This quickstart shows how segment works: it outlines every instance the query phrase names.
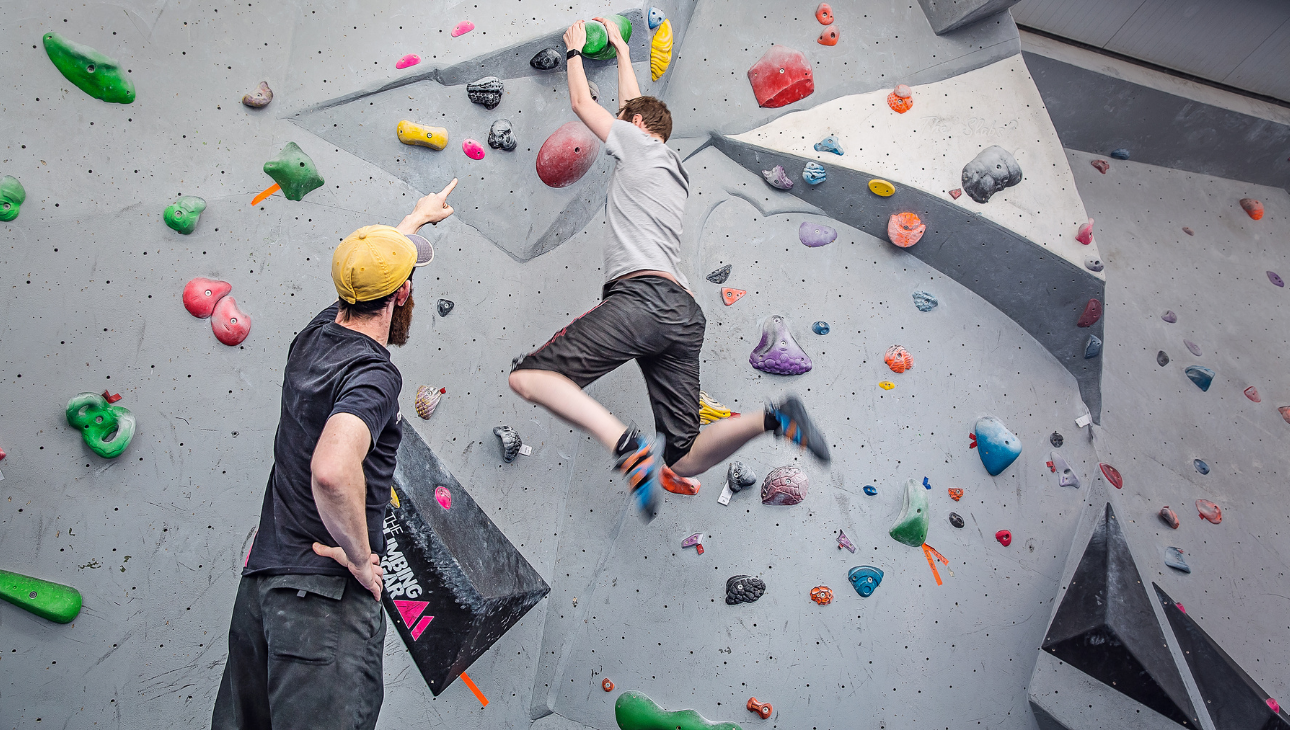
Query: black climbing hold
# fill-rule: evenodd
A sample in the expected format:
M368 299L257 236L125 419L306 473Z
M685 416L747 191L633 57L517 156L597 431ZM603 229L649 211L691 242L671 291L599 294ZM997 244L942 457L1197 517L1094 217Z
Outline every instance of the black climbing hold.
M1110 153L1110 156L1119 160L1130 160L1130 151L1126 148L1117 148Z
M1064 442L1064 437L1059 433L1055 431L1050 435L1050 444L1056 448L1060 448Z
M466 85L466 89L471 102L482 105L487 109L491 110L497 107L500 103L504 89L502 81L496 76L488 76Z
M758 479L757 475L749 468L739 461L732 461L728 468L727 481L732 491L737 492L749 487L753 486L757 483Z
M961 177L963 191L977 203L987 203L992 195L1009 187L1016 185L1022 181L1022 171L1013 155L999 146L990 146L981 151L976 157L964 166Z
M1193 461L1194 467L1199 474L1206 475L1210 472L1210 468L1206 462L1198 458Z
M518 454L522 445L522 440L516 431L508 425L501 425L493 428L493 433L499 438L502 450L502 455L505 462L510 463L514 461Z
M712 283L720 285L725 283L731 274L732 268L732 264L726 264L707 275L706 279Z
M1163 351L1159 351L1156 358L1158 365L1162 367L1166 366L1170 361L1169 356Z
M729 578L726 585L726 604L735 605L739 603L751 603L761 598L766 589L765 583L760 579L746 575L736 575Z
M538 52L530 61L530 66L538 70L551 70L557 68L560 64L562 55L560 51L555 48L547 48Z
M456 305L451 300L439 299L436 306L439 316L446 317L453 309Z
M1112 507L1107 503L1103 514L1094 529L1050 626L1041 648L1114 689L1181 724L1193 728L1199 725L1182 678L1166 645L1165 638Z
M952 512L949 515L949 521L953 527L958 528L963 528L965 523L962 517L956 513Z
M510 120L504 119L498 119L491 126L487 140L490 147L507 151L511 151L516 148L517 142L514 136Z

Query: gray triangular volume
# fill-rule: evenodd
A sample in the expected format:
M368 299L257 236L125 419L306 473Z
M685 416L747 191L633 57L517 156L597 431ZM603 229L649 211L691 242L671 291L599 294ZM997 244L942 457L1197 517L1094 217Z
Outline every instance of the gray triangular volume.
M1044 709L1033 700L1029 703L1032 710L1036 723L1040 730L1072 730L1068 726L1060 722L1051 714Z
M1290 718L1283 710L1274 712L1268 703L1269 695L1171 598L1157 585L1153 584L1194 678L1201 696L1217 730L1290 730Z
M1165 638L1111 505L1107 503L1103 518L1097 523L1040 648L1185 727L1200 727L1180 673L1165 642Z

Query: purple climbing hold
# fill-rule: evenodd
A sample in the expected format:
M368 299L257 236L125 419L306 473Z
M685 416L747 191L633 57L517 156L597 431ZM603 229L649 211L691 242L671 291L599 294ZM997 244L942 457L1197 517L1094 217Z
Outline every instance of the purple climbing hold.
M1166 310L1162 316L1162 320L1166 322L1172 324L1177 322L1177 315L1171 310Z
M1183 341L1188 350L1194 355L1198 357L1202 355L1202 353L1198 345L1190 340L1184 339Z
M774 469L768 474L761 487L761 496L763 504L789 506L802 502L806 495L809 484L807 475L796 466L786 465Z
M1101 302L1095 298L1091 298L1088 302L1080 317L1077 322L1077 327L1084 328L1090 327L1097 322L1101 318L1103 311L1103 307Z
M1183 225L1182 230L1183 232L1190 236L1195 236L1194 231L1189 227Z
M813 365L811 360L795 341L790 332L786 321L782 316L774 315L764 321L761 340L750 356L749 361L754 368L768 373L784 375L799 375L810 371Z
M846 548L850 553L855 553L856 548L850 539L840 529L837 537L838 547L840 549Z
M1276 272L1270 271L1266 271L1267 275L1272 284L1278 287L1284 287L1285 283L1281 276L1279 276Z
M822 224L805 221L799 226L799 238L802 244L808 247L820 247L831 243L836 240L838 234L835 228Z
M763 170L762 173L768 184L780 190L790 190L793 186L793 182L788 176L784 169L781 165L777 165L770 170Z

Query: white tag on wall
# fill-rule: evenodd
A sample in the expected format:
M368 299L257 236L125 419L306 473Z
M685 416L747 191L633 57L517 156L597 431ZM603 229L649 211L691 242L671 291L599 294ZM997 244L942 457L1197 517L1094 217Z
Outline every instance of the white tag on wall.
M733 495L733 492L730 487L728 481L723 487L723 489L718 499L719 504L724 505L728 505Z
M532 452L532 447L527 444L522 444L519 450L519 454L526 456L531 456Z

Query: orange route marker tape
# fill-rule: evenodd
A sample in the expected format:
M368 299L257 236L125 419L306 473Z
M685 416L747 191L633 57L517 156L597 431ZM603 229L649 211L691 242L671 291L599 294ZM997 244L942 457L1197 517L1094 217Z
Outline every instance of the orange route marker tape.
M276 183L271 186L259 194L252 200L251 205L253 206L257 205L272 194L280 190L280 186Z
M942 585L942 581L933 558L938 559L944 564L948 566L948 560L941 554L928 544L924 543L922 547L924 553L932 572L938 586Z
M486 707L489 703L489 701L465 672L461 672L460 677L475 696L482 706Z

